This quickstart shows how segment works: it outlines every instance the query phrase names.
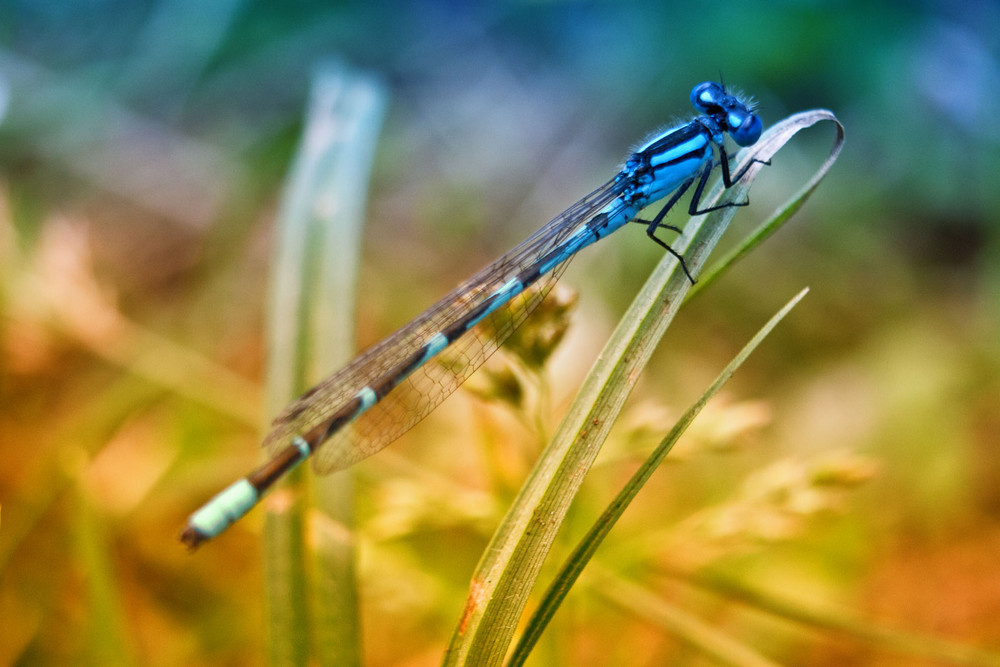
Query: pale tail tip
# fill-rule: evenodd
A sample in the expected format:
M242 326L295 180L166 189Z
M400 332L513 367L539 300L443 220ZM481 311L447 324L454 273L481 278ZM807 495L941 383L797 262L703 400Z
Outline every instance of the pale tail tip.
M180 536L180 540L192 551L202 543L217 536L250 510L258 500L259 494L251 482L244 478L224 489L189 517L187 524Z
M188 550L194 552L201 544L210 538L190 525L187 525L182 532L179 538L182 543L186 546Z

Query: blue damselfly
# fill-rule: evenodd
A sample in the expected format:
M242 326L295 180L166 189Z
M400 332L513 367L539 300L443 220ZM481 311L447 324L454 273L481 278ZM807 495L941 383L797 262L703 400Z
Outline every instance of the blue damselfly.
M691 103L701 113L690 122L661 131L638 148L613 179L573 205L509 252L479 272L410 323L371 348L301 396L276 417L264 443L274 455L268 462L217 495L190 517L180 539L191 548L218 535L249 511L281 477L311 455L317 472L327 473L343 469L381 450L415 424L462 384L538 305L575 253L631 222L645 224L648 237L676 257L689 280L694 281L683 258L655 234L661 229L682 231L663 222L665 215L692 185L696 186L687 211L696 216L722 207L746 205L747 201L698 208L711 171L718 165L727 189L742 178L751 164L732 175L724 140L727 132L739 146L752 146L761 136L762 123L750 104L726 91L720 83L704 82L692 89ZM670 195L668 200L651 220L637 218L642 209Z

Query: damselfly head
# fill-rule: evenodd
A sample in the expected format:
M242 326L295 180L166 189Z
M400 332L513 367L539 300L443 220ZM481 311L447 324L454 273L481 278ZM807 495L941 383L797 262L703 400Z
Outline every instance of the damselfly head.
M691 101L693 106L718 122L722 128L729 132L735 142L742 147L754 144L759 138L762 130L762 121L754 112L753 106L736 95L729 94L721 84L709 81L696 85L691 94Z

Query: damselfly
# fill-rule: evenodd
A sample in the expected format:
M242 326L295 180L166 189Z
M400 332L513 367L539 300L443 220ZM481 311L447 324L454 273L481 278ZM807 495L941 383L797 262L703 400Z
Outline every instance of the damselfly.
M645 224L648 237L676 257L689 280L694 281L682 257L655 234L659 229L680 230L663 222L665 215L692 185L696 186L687 211L694 216L726 206L747 205L747 201L699 208L704 189L715 164L721 167L723 183L728 188L741 179L750 165L732 176L724 140L727 132L739 146L752 146L761 136L762 123L750 104L726 91L721 84L706 81L693 88L690 100L700 114L689 122L658 133L637 149L613 179L579 201L509 252L479 272L410 323L371 348L298 398L276 417L264 443L274 455L269 461L217 495L190 517L180 539L191 548L214 537L249 511L281 477L311 455L317 472L327 473L342 469L381 450L425 416L473 373L535 308L577 252L631 222ZM642 209L670 195L669 199L651 220L637 218Z

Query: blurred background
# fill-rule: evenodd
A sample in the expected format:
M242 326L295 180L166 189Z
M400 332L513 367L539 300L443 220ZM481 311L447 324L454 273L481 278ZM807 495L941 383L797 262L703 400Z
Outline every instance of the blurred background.
M813 198L782 231L679 313L575 505L557 550L563 556L657 441L767 318L803 286L812 290L709 407L619 525L556 619L536 664L713 664L608 579L637 582L659 602L784 665L990 663L973 649L1000 651L1000 218L1000 9L994 1L710 3L447 2L285 3L93 0L74 4L15 0L0 5L0 640L2 664L261 664L265 658L260 512L192 556L175 539L189 512L259 462L264 327L277 207L301 132L312 76L332 61L374 77L389 98L371 177L359 288L359 347L380 339L606 179L649 132L690 116L689 91L697 82L715 78L754 97L766 126L797 110L833 109L847 129L846 151ZM581 294L567 336L544 372L546 400L517 408L461 390L399 443L357 466L362 620L368 664L435 665L462 610L471 573L493 529L608 335L662 253L637 226L576 257L559 285ZM736 240L802 184L828 153L834 131L822 126L801 134L762 173L728 237Z

